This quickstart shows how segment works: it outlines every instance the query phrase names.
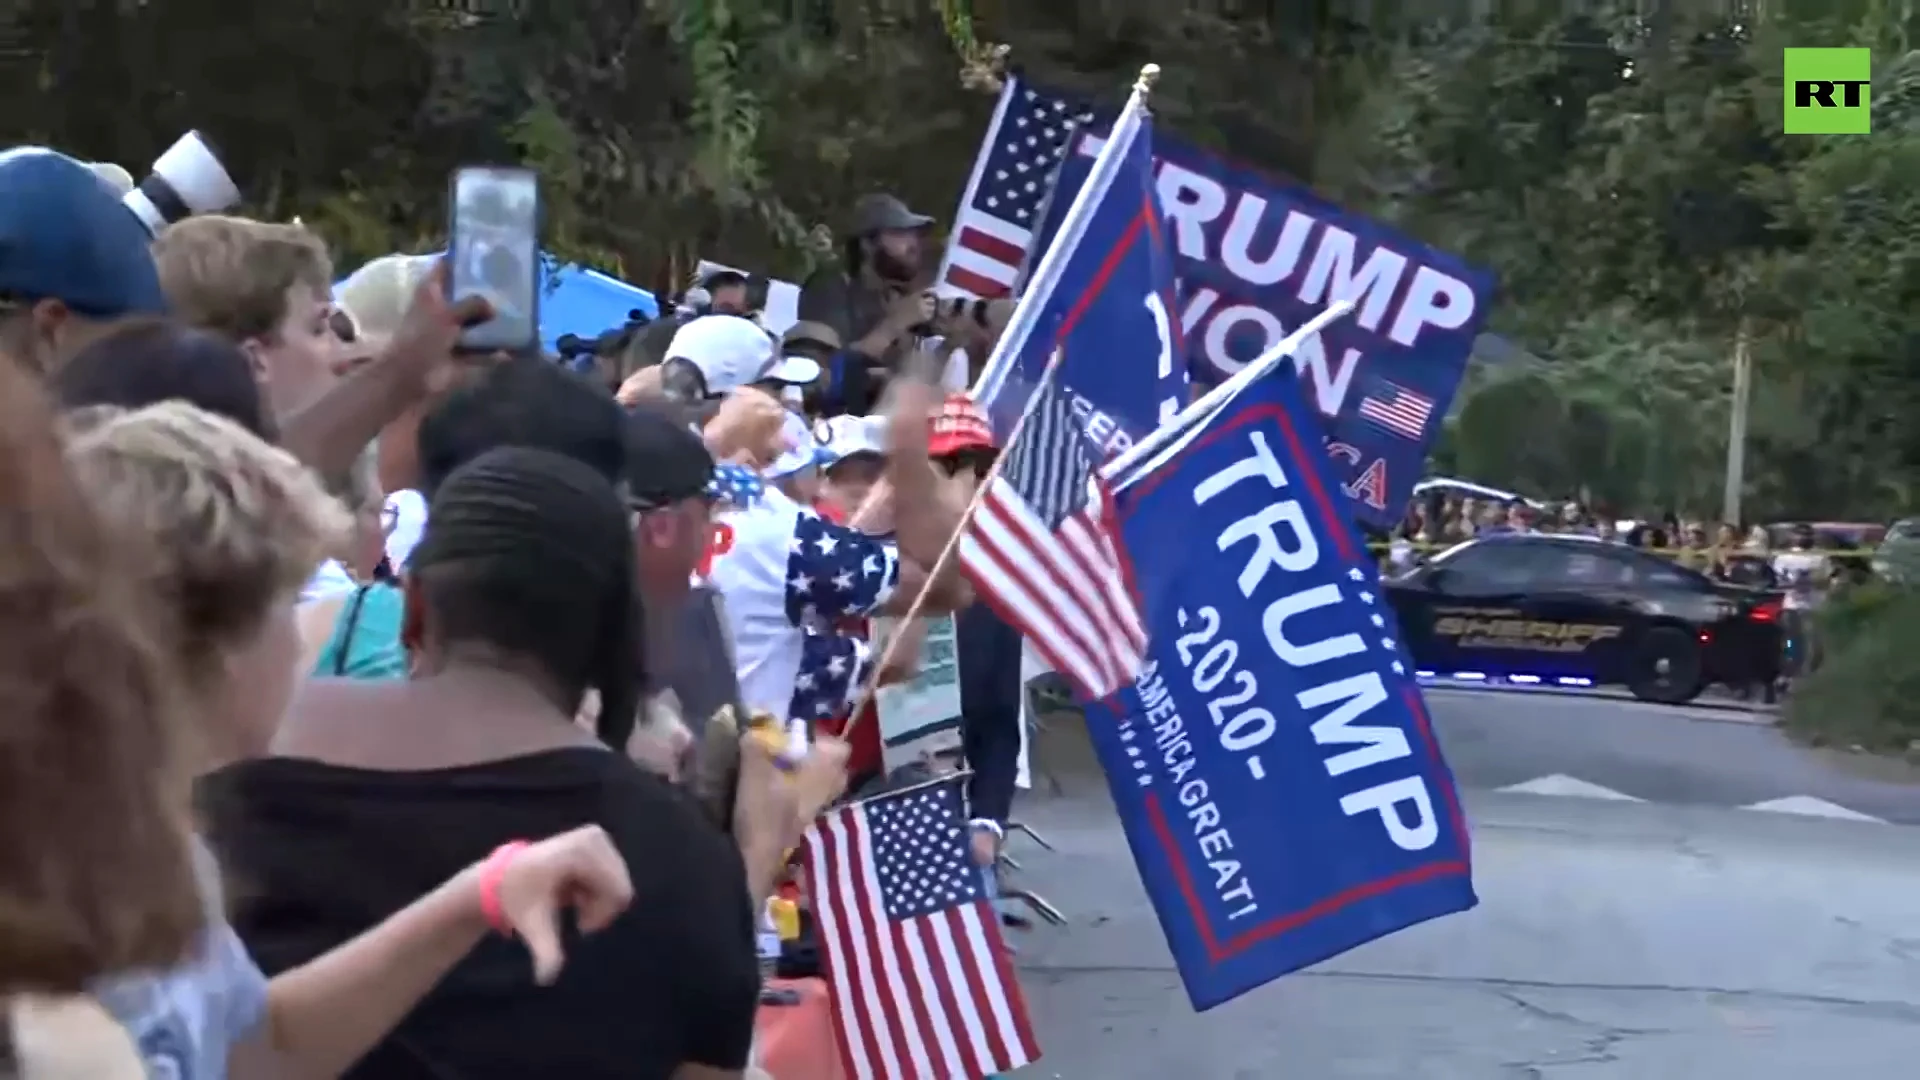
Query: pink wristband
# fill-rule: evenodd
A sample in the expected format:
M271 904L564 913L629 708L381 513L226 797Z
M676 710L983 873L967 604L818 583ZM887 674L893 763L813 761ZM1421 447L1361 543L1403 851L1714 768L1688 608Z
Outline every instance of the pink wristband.
M503 935L512 936L512 928L507 924L499 893L504 874L511 862L530 844L520 839L503 844L494 850L480 866L478 874L479 903L481 914L490 928Z

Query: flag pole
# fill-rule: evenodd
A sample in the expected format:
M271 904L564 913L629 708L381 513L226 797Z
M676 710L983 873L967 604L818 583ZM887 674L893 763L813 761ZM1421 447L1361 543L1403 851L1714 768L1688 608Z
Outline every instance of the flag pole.
M1337 299L1270 349L1102 466L1100 472L1103 478L1115 478L1135 464L1170 445L1190 426L1190 422L1215 412L1248 386L1272 372L1281 362L1294 354L1306 340L1353 310L1354 302Z
M1021 296L972 394L977 402L996 363L1010 366L1012 357L1022 350L1044 303L1034 302L1050 294L1093 214L1098 191L1107 185L1095 183L1104 169L1110 173L1117 167L1122 127L1130 123L1138 125L1162 70L1151 62L1141 67L1128 102L1096 159L1087 182L1081 186L1056 235L1037 266L1033 281ZM995 461L970 498L955 529L898 625L904 626L923 614L932 584L948 569L985 495L1000 474L1032 412L1040 390L1055 374L1065 352L1056 344L1047 365L1024 404ZM892 662L903 634L892 635L871 667L842 732L842 738L851 737L877 692L880 675Z
M1063 275L1069 259L1085 235L1096 206L1117 175L1124 146L1129 145L1147 111L1149 100L1161 70L1157 64L1144 64L1134 84L1130 98L1113 125L1046 250L1034 262L1014 310L972 389L974 400L991 400L1008 378L1035 327L1042 307ZM1065 154L1076 153L1071 135Z
M926 575L908 610L896 621L903 628L921 615L931 594L931 587L949 567L985 495L998 478L1025 426L1039 397L1038 392L1053 375L1064 357L1064 350L1056 347L1047 367L1023 406L1001 450L971 495L953 532ZM890 636L879 656L872 664L841 733L843 739L849 738L861 722L862 716L877 694L881 674L893 661L903 634L898 632Z

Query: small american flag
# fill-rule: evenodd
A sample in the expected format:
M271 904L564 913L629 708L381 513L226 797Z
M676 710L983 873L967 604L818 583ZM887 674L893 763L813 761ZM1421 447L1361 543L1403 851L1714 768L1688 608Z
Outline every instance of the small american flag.
M1434 400L1388 380L1380 379L1375 382L1362 397L1358 409L1359 416L1403 438L1418 441L1423 435L1434 409Z
M1035 1061L1039 1050L981 874L967 846L960 775L847 805L820 818L807 832L807 865L828 971L835 1031L848 1075L855 1080L976 1080Z
M1083 104L1036 91L1016 77L1008 79L980 150L954 222L952 234L937 283L943 293L988 299L1007 295L1017 282L1060 162L1077 125L1092 117Z
M1115 519L1108 490L1094 475L1095 454L1055 379L1044 377L1032 394L1025 423L1016 433L1004 464L983 495L957 553L961 566L976 588L1027 638L1054 669L1074 681L1093 699L1103 698L1135 679L1145 663L1146 636L1140 615L1124 582L1116 539L1109 525Z

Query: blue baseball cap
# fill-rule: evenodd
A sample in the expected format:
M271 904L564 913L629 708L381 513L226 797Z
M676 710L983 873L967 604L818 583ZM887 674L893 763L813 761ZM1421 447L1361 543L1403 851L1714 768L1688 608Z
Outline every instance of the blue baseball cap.
M167 305L150 249L151 233L91 168L65 155L40 147L16 147L0 153L0 298L24 301L59 300L80 314L97 318L166 313Z

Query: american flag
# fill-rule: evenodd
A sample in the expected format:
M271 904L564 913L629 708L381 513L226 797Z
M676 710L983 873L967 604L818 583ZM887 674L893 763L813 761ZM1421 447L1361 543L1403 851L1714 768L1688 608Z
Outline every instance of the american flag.
M975 162L974 169L959 208L938 282L942 293L990 299L1007 295L1016 283L1051 189L1057 166L1066 151L1074 129L1093 115L1083 104L1036 91L1016 77L1008 80Z
M834 1026L847 1074L855 1080L974 1080L1018 1068L1038 1058L1039 1050L1000 930L999 921L968 848L959 775L848 805L819 818L805 836L807 865L828 970Z
M1094 699L1104 698L1136 678L1145 662L1146 637L1141 618L1125 584L1112 523L1115 517L1106 487L1094 477L1095 454L1055 379L1045 376L1032 394L1024 424L1015 434L1004 465L985 491L957 552L961 566L975 586L1030 641L1048 663Z
M1362 396L1358 409L1359 416L1403 438L1416 441L1421 439L1436 405L1432 399L1390 381L1378 378Z

